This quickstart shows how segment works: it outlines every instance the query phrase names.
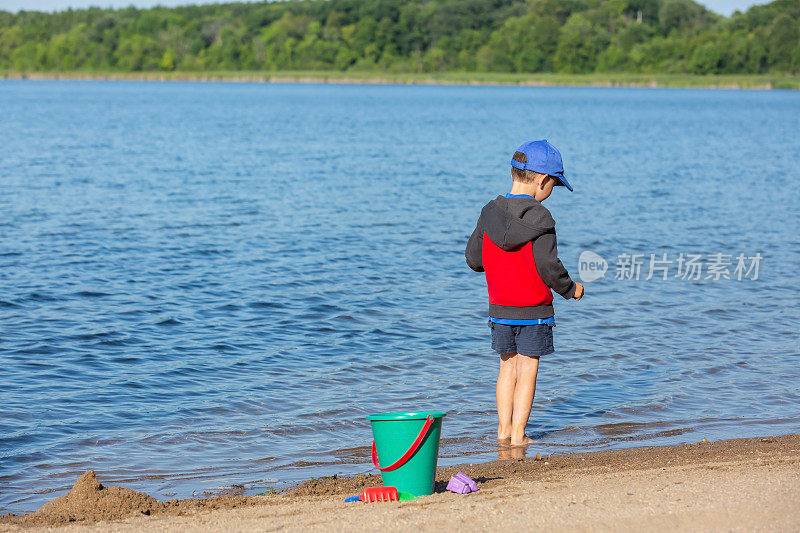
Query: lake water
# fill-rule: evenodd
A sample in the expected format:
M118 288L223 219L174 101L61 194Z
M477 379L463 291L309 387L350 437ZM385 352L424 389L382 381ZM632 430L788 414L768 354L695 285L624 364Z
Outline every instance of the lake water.
M252 494L314 476L370 472L368 412L431 409L446 410L440 465L497 459L494 387L498 358L490 351L483 276L467 269L462 251L483 203L509 189L509 157L524 140L546 137L561 150L575 193L559 188L546 203L557 221L561 258L577 280L579 254L589 249L609 262L605 278L588 284L582 302L557 300L556 354L542 359L536 399L527 432L538 440L528 454L680 443L800 431L800 293L797 286L800 261L800 92L713 90L1 81L0 97L0 511L29 511L67 490L85 469L95 468L103 482L124 484L163 499L214 494L227 489ZM677 272L679 255L700 254L701 280L686 279ZM717 253L729 256L728 279L705 279ZM650 254L667 255L667 280L659 269L649 281ZM640 279L626 267L628 254L643 254ZM738 254L760 271L736 272Z

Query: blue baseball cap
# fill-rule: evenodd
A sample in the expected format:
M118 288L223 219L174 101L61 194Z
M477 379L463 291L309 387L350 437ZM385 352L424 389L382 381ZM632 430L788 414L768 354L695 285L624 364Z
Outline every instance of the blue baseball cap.
M568 190L573 191L572 187L564 176L564 171L562 159L560 152L551 144L546 140L529 141L521 146L515 151L525 153L527 160L526 164L517 161L512 158L511 163L512 167L523 170L528 170L552 176L557 179L556 185L564 185Z

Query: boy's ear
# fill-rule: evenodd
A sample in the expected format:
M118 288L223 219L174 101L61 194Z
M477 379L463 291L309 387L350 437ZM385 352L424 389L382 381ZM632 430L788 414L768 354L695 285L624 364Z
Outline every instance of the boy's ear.
M550 179L549 175L545 174L537 173L539 188L543 190L546 183L548 179Z

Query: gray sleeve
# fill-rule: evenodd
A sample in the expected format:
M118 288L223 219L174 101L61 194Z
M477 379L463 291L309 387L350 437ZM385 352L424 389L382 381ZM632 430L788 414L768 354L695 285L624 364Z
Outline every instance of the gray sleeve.
M482 228L479 220L467 243L465 254L467 265L473 270L477 272L484 272L482 261L483 229Z
M533 251L535 264L538 272L543 281L553 290L566 299L572 298L575 292L576 286L558 256L557 243L555 229L543 234L536 239L533 244Z

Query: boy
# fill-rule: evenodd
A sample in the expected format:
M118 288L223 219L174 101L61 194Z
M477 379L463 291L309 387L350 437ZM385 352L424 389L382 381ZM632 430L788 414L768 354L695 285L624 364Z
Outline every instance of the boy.
M510 192L493 200L484 206L474 231L468 241L465 254L467 263L474 271L485 273L489 297L489 325L492 331L492 348L501 355L496 392L498 415L498 440L522 447L533 441L524 434L532 406L538 370L539 357L553 352L554 313L551 289L566 299L580 300L584 292L582 284L573 282L558 257L554 221L550 212L540 203L550 196L554 186L563 186L573 191L565 176L560 152L545 140L527 142L518 148L511 161L512 186Z

